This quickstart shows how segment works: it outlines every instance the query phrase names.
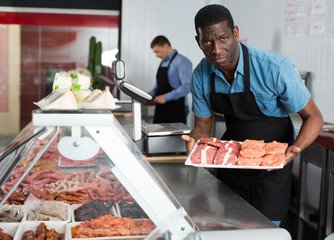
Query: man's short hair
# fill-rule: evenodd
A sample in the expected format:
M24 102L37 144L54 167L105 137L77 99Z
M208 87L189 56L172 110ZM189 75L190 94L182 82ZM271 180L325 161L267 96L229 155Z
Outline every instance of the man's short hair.
M224 21L227 21L227 26L233 30L234 26L234 22L231 14L229 10L225 7L221 5L215 4L211 4L213 5L208 5L199 10L195 17L195 28L197 35L198 33L198 29L204 27L210 26Z
M168 44L170 47L171 45L169 41L165 36L161 35L158 35L160 36L156 36L152 41L151 44L151 48L153 48L155 46L159 46L161 47L165 45L166 44Z

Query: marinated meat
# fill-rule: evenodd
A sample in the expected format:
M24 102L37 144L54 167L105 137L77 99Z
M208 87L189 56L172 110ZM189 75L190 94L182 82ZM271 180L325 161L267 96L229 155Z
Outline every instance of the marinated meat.
M264 148L257 148L247 147L249 148L244 148L240 150L240 155L245 158L259 158L265 155L265 151Z
M245 158L241 156L240 155L237 159L237 161L238 165L243 166L260 166L260 165L262 161L262 157L256 158Z
M208 137L206 138L201 138L199 142L199 143L204 144L205 144L216 147L220 148L223 144L220 140L214 137Z
M241 145L241 149L250 148L262 148L266 145L265 144L263 140L250 140L248 139L244 141Z
M6 233L4 233L2 228L0 228L0 239L3 240L11 240L14 238L12 236Z
M240 144L238 142L234 141L228 141L230 142L225 142L218 150L215 157L214 162L214 164L219 165L235 165L239 152L240 148Z
M111 199L112 203L111 205L110 203L109 210L101 199L94 199L94 200L84 204L80 207L74 211L75 219L77 221L89 221L89 220L98 218L98 217L106 215L111 213L111 208L114 201L112 200Z
M197 148L191 157L191 162L195 164L212 164L216 154L217 150L217 148L206 144L198 144Z
M285 160L285 154L283 153L279 154L268 154L262 157L261 167L262 166L272 166L272 167L281 165Z
M91 238L102 237L123 236L148 235L155 227L154 223L149 219L145 219L135 220L128 218L114 217L110 215L105 215L105 216L94 219L90 221L86 221L75 226L71 228L72 238Z
M22 240L34 240L35 239L34 232L35 231L29 230L27 231L25 231L23 235Z
M288 143L281 143L274 141L270 143L267 143L264 148L267 155L268 154L284 154L288 146Z

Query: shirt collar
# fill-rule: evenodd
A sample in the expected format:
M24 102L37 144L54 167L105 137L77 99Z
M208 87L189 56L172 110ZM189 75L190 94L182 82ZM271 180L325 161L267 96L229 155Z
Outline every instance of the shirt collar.
M176 49L174 49L172 53L168 55L166 59L163 61L165 61L169 62L176 52Z
M239 57L237 66L235 76L236 78L236 73L238 72L243 75L244 75L244 68L243 53L242 48L240 42L238 42L239 50ZM211 73L214 72L218 75L222 75L221 71L212 64L211 69Z

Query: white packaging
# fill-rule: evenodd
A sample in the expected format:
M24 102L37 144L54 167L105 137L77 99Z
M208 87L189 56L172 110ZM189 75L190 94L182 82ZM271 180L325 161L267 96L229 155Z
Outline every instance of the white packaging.
M87 97L92 93L92 91L88 89L83 89L79 90L72 90L73 93L76 100L77 104L79 104Z
M83 74L77 73L73 73L71 74L72 78L72 90L81 90L86 89L86 90L90 88L91 80L90 82L90 77Z
M34 101L34 105L35 104L43 110L76 110L77 108L77 103L72 91L66 90L55 90L41 100L36 103Z
M95 89L93 92L78 105L78 108L83 109L115 109L119 106L116 106L115 101L112 95L109 91L105 90L102 91L98 89Z
M59 72L61 73L56 73L55 75L53 84L52 89L55 90L59 89L60 90L70 90L72 86L72 78L69 73L63 72Z

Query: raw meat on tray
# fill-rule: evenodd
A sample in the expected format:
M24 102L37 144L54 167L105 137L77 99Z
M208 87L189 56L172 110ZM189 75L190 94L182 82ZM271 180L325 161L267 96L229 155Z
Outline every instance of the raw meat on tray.
M216 154L217 150L217 148L216 147L205 144L199 144L196 150L192 155L191 158L191 162L195 164L212 164Z
M234 140L223 142L216 138L212 137L207 137L205 138L201 138L198 142L197 147L190 158L192 164L217 165L230 166L237 165L241 166L262 167L276 167L281 165L285 160L285 152L288 146L288 143L281 143L274 141L266 144L263 140L252 140L248 139L241 143Z
M199 143L204 144L205 144L216 147L220 148L223 144L223 142L222 142L218 139L214 137L207 137L205 138L201 138L199 142Z
M235 141L230 141L228 142L224 142L222 146L219 148L217 152L214 160L214 164L219 165L235 165L235 164L237 160L240 148L240 143L239 143Z

